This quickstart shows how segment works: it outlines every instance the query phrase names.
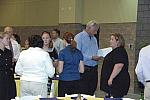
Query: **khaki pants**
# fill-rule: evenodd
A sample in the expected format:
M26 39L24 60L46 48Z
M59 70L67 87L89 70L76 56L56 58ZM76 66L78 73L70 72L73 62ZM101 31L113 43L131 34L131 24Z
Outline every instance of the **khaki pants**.
M20 88L20 95L21 97L26 96L36 96L41 95L42 97L47 98L47 84L45 83L36 82L26 81L22 81L21 79Z
M150 100L150 82L146 82L144 92L144 100Z

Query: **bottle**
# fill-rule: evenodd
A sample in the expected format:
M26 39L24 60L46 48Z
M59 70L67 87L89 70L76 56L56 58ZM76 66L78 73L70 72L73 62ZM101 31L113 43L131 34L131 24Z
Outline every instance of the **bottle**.
M51 89L50 94L50 98L53 98L54 96L54 91L55 93L54 87L54 83L52 79Z
M75 100L81 100L81 94L78 94L77 99Z
M53 92L50 92L50 98L53 98L54 96Z

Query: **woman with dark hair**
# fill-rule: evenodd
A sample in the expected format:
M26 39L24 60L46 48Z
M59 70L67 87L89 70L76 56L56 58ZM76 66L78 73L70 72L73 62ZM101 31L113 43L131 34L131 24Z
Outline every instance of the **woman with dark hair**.
M58 56L57 51L53 45L53 41L52 40L49 32L45 31L43 32L42 32L41 36L44 43L43 44L43 50L49 53L49 55L51 58L53 62L53 66L56 68L58 65ZM48 84L48 94L50 94L51 87L52 81L51 77L50 79L49 77ZM57 72L55 69L55 77Z
M125 47L125 41L122 35L118 33L112 33L110 37L110 46L111 46L113 50L105 56L103 63L101 72L100 89L105 92L107 93L106 96L107 97L113 96L115 98L121 98L125 95L127 95L129 89L130 83L130 78L128 70L129 61L128 60L128 55L126 51L124 45Z
M54 66L57 67L58 60L58 56L57 51L53 45L53 43L49 32L45 31L41 33L43 34L41 36L44 43L43 44L43 49L47 52L48 52L50 56L53 61Z
M3 33L0 37L0 99L3 100L7 100L14 99L16 96L16 85L14 79L13 69L12 64L12 60L13 56L11 50L10 50L7 48L5 48L9 46L10 38L9 40L9 35L7 33Z
M20 78L21 82L20 87L21 85L20 89L21 93L20 92L21 97L24 96L35 96L40 95L45 98L47 97L47 90L48 76L52 78L55 72L55 70L53 66L52 61L49 56L49 54L42 49L43 45L43 41L41 37L42 36L36 35L32 35L29 39L29 49L25 50L21 52L18 60L16 64L15 70L17 74L21 76Z
M74 40L74 35L72 33L68 32L67 32L65 33L64 33L63 37L64 39L64 43L66 47L60 51L59 56L58 72L60 73L59 81L58 86L58 96L63 97L66 95L64 94L71 94L80 93L80 87L79 83L80 77L80 73L83 73L84 71L83 56L81 52L82 51L79 51L76 47L76 42Z

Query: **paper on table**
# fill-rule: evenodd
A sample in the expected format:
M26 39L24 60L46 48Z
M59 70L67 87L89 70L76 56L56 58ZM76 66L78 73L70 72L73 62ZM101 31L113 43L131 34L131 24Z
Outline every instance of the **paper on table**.
M100 49L98 51L98 56L100 56L105 57L108 53L112 51L112 48L110 47L106 48Z

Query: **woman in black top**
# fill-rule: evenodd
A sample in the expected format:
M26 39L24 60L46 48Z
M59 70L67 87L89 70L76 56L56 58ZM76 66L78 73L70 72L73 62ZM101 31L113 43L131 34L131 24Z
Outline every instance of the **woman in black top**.
M58 65L58 55L57 51L53 45L53 43L49 32L45 31L44 32L43 31L41 35L43 42L44 40L43 48L45 51L49 53L49 55L51 58L53 62L53 65L55 68L56 69L56 68ZM49 78L48 83L48 94L50 94L52 80L53 79ZM54 76L56 77L57 71L55 70L55 72Z
M116 98L121 98L128 93L128 91L130 84L130 77L128 71L128 64L129 64L128 60L128 56L126 51L124 47L125 46L125 42L123 37L122 35L117 33L113 33L112 35L111 33L110 46L111 46L113 50L109 53L108 53L104 59L101 72L100 89L107 93L107 96L111 96L110 95Z
M54 64L58 63L58 54L55 48L54 48L52 40L49 32L45 31L41 33L43 34L41 35L44 42L43 47L44 50L48 52L50 56L53 61L54 66L56 67L56 65Z
M8 100L12 99L16 97L16 85L14 79L13 71L12 62L12 54L11 50L8 49L4 46L9 46L9 42L10 42L8 34L4 33L2 37L0 37L0 99L3 100Z

